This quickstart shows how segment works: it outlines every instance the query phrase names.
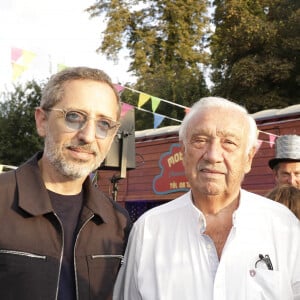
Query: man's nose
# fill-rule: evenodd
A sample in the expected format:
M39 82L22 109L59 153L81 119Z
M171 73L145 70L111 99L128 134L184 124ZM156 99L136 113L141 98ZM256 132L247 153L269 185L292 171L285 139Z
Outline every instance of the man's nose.
M207 145L205 156L206 160L212 163L216 163L222 161L223 159L223 154L224 150L220 142L221 141L213 140Z
M94 141L96 138L96 127L95 120L91 119L89 120L87 120L86 124L79 130L78 135L79 139L80 139L86 142L86 143L90 143Z
M293 186L297 187L297 178L294 174L290 174L288 181L289 184Z

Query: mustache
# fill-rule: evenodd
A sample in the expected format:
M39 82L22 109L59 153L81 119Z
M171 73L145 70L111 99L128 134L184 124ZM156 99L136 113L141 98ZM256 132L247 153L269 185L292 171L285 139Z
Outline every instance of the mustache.
M228 172L227 171L224 167L211 165L207 164L200 163L197 167L197 171L201 171L215 173L220 173L224 174Z
M74 143L70 143L65 145L66 149L67 148L75 149L79 151L88 152L95 154L98 154L98 150L97 147L91 144Z

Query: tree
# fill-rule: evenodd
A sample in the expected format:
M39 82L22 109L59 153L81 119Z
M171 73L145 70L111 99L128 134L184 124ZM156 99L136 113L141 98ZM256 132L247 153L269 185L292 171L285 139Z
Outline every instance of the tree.
M131 60L129 69L137 78L137 82L134 87L148 94L180 104L189 106L201 97L209 94L201 67L209 62L204 43L208 33L207 1L191 0L176 0L138 1L106 0L98 2L87 9L92 17L98 17L104 14L107 21L107 25L104 31L103 40L98 51L105 54L109 59L117 59L118 55L124 46L128 49ZM160 113L182 119L184 112L178 110L173 106L159 105Z
M32 156L36 151L41 150L43 146L43 142L36 132L34 116L34 110L39 104L41 97L41 87L35 80L27 82L24 87L20 84L16 85L14 91L6 93L3 97L5 102L0 103L0 163L5 164L18 166Z
M300 2L296 0L256 0L250 1L226 0L215 0L215 12L214 16L215 32L211 37L212 67L213 71L212 79L215 84L213 92L214 94L230 98L244 105L252 112L270 108L279 108L294 104L299 103L300 91L299 61L300 41Z

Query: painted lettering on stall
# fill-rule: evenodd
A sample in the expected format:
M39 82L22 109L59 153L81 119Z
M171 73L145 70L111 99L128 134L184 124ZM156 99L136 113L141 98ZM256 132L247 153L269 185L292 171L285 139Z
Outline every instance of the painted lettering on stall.
M153 180L153 190L155 194L166 194L178 192L182 191L183 192L189 190L190 186L185 176L185 174L182 161L183 159L180 145L177 143L171 145L169 151L162 153L158 162L160 170L160 174L156 175Z

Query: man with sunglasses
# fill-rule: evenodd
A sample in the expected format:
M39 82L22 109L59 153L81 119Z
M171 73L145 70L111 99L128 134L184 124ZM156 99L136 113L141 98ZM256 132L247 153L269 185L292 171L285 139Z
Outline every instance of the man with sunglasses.
M36 154L16 170L7 172L0 176L0 299L82 300L87 299L111 299L113 286L121 263L130 227L130 222L128 213L96 188L92 183L89 174L100 166L108 152L118 129L121 107L119 96L110 79L102 70L83 67L65 69L51 77L43 92L40 107L36 108L35 117L38 134L44 138L44 151Z

